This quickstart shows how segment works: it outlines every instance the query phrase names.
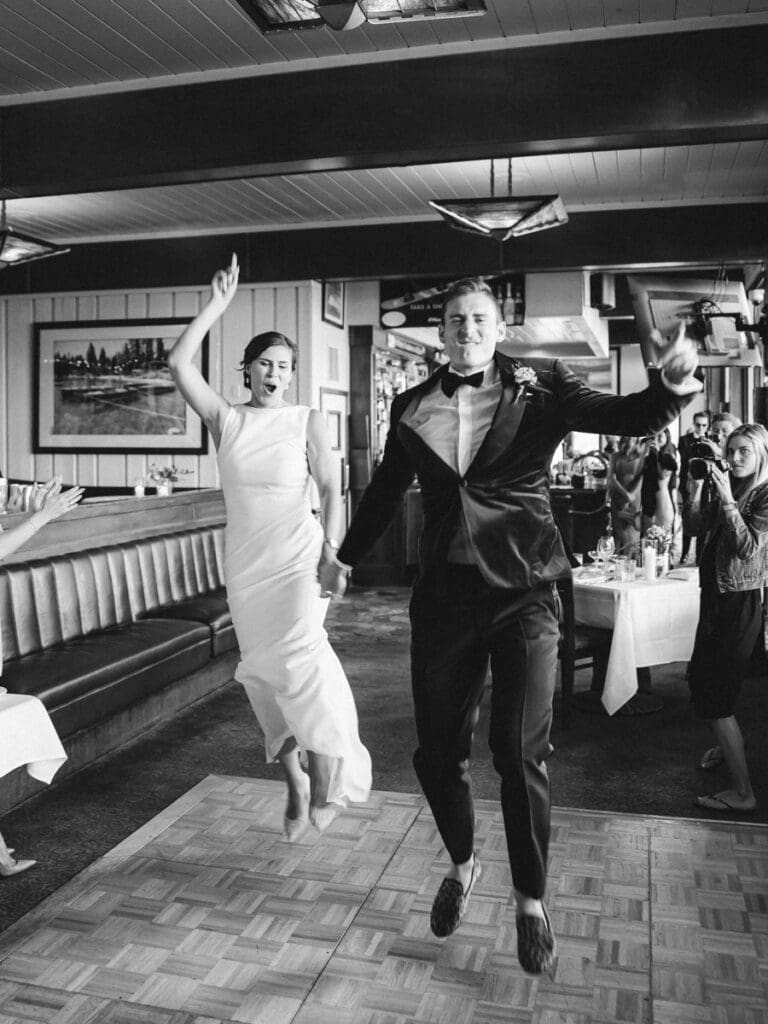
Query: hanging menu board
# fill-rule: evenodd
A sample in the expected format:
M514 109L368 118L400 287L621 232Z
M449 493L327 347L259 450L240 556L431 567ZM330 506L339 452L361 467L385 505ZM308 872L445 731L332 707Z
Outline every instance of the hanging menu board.
M440 322L444 294L456 279L418 279L381 280L380 285L380 324L385 328L437 326ZM505 320L510 325L520 325L524 322L525 310L525 278L523 274L504 274L485 277L486 282L494 292Z

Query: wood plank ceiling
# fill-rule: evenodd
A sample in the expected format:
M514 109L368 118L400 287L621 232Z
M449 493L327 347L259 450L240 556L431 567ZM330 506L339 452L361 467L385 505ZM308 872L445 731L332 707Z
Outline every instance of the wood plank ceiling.
M380 153L298 173L236 174L198 159L163 184L146 185L133 161L126 159L123 179L114 174L99 190L24 179L19 139L33 137L23 119L47 115L45 135L59 112L90 111L97 99L138 100L145 90L205 87L290 81L298 98L302 83L319 81L312 73L364 73L370 85L370 122L381 119L393 136L399 135L389 89L376 90L376 80L395 65L407 72L411 62L433 61L447 90L453 61L494 62L507 53L545 46L548 60L572 52L573 45L616 44L628 40L672 40L683 61L690 32L717 38L722 62L705 70L715 83L736 81L746 97L758 86L760 100L767 86L741 67L743 30L764 31L768 21L768 0L489 0L485 16L372 25L337 33L328 28L263 36L234 0L0 0L0 195L7 197L8 219L18 229L70 244L198 235L398 224L435 220L428 199L489 195L489 157L494 157L498 192L506 191L509 156L515 193L560 192L570 214L656 210L750 204L762 210L768 199L768 135L763 125L741 125L734 135L735 111L707 110L693 138L676 140L654 146L652 133L639 133L636 140L599 123L613 98L597 101L593 134L577 148L549 140L527 144L506 128L489 140L482 159L427 160L412 146L414 160L404 160L399 138L390 137ZM423 106L424 121L445 131L450 144L450 111L441 106L438 82ZM326 113L308 94L293 110L293 132L299 135ZM206 153L207 135L195 136L192 116L185 147ZM40 137L40 161L67 164L63 150L57 158ZM100 137L95 116L88 151L97 164ZM636 82L624 81L619 98L629 110ZM127 131L126 153L140 151L142 136ZM503 120L509 96L496 95L499 120ZM690 95L691 124L695 121L700 94ZM663 140L664 109L658 110L658 137ZM541 109L541 120L552 120L557 111ZM539 93L524 98L536 109ZM457 156L465 139L454 138ZM546 67L536 83L546 82Z

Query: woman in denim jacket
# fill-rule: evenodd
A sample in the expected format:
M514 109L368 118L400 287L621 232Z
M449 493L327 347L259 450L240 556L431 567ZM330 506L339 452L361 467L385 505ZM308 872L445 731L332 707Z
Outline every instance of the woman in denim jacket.
M768 432L762 425L746 424L735 429L728 438L725 452L729 472L712 463L709 470L714 497L709 507L702 509L697 496L688 512L690 526L705 525L707 532L699 569L701 590L700 615L690 669L690 690L696 715L711 722L717 744L702 757L701 766L709 769L724 761L730 773L731 788L694 800L697 806L712 812L753 813L757 804L749 777L742 734L733 711L762 628L762 590L768 583Z

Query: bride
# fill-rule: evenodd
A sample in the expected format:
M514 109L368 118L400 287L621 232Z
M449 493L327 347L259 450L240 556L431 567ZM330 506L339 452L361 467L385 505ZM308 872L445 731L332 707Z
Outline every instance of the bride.
M330 645L323 624L330 593L319 588L331 565L338 566L335 553L342 524L341 504L324 419L317 410L287 404L285 394L295 371L296 347L287 337L273 330L256 336L246 346L241 365L244 386L251 392L248 402L232 406L206 382L192 361L206 334L228 307L237 290L239 270L234 254L229 267L214 274L210 299L180 337L169 355L168 365L184 398L206 424L214 440L227 514L224 573L228 600L242 657L234 677L243 684L264 735L267 760L280 763L288 787L283 829L287 841L296 841L309 822L322 832L347 800L366 801L371 787L371 758L359 738L356 708L344 671ZM323 526L311 512L311 480L317 485Z

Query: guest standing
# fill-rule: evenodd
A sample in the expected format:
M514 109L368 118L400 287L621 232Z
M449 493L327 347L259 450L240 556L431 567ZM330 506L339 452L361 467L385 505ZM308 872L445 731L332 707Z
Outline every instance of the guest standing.
M736 427L741 425L741 420L728 412L719 412L712 417L710 426L706 436L703 440L709 447L714 457L723 457L725 448L725 444L729 435ZM697 504L704 510L712 500L713 484L710 478L706 477L692 478L689 467L687 489L684 496L684 505L690 506ZM705 529L702 525L700 534L696 537L696 563L699 564L705 536Z
M607 495L611 517L611 526L617 554L633 556L639 552L641 516L641 489L645 462L648 452L648 446L644 439L636 437L621 437L617 449L610 457L607 478Z
M651 437L648 443L648 454L644 466L641 490L642 516L641 528L643 533L653 524L667 531L669 538L668 550L672 559L678 556L682 543L682 527L678 507L678 493L677 488L679 469L677 450L672 442L669 429L665 428Z
M691 696L696 715L710 723L718 746L706 752L701 765L719 755L729 770L730 787L717 793L696 798L696 805L708 811L750 813L757 807L747 765L742 734L734 713L739 693L762 629L762 590L768 583L768 432L762 425L748 424L733 429L725 445L729 472L712 464L709 474L714 496L704 512L697 500L688 511L691 526L703 525L706 533L699 569L701 592L699 620L689 674Z
M619 398L588 389L560 360L533 360L528 364L495 352L507 331L491 289L480 279L465 279L454 284L446 294L439 332L450 362L426 381L394 398L384 456L361 500L339 554L339 560L354 566L392 519L408 486L418 473L425 516L418 576L411 601L412 681L418 744L413 763L452 863L432 905L431 926L436 936L447 936L457 929L481 870L474 846L475 837L469 766L475 713L485 688L489 658L492 675L490 742L494 765L501 778L501 800L517 915L517 956L524 970L538 975L553 966L555 941L545 903L550 817L549 785L546 767L559 634L554 580L571 570L549 505L549 466L558 444L569 431L639 435L657 430L674 418L700 383L691 377L696 365L695 347L682 334L661 349L662 371L644 392ZM334 588L344 586L339 572Z
M168 365L184 398L205 422L215 442L227 513L225 540L225 575L227 594L242 658L234 676L243 684L264 734L267 759L281 764L288 790L284 821L285 838L295 842L309 821L321 831L329 825L340 803L367 800L371 783L371 758L359 739L356 708L345 674L328 641L323 624L328 604L318 582L318 567L334 561L342 518L337 483L323 418L317 410L286 404L285 393L295 372L295 344L278 332L261 333L247 344L242 360L243 382L251 397L245 404L231 405L204 380L192 361L207 331L222 315L236 294L239 270L234 254L230 267L215 274L210 299L180 337L169 355ZM323 527L313 515L310 502L311 480L318 486ZM307 759L309 779L301 765Z
M709 412L704 410L694 413L692 429L680 437L678 449L680 464L680 475L679 482L680 502L683 506L687 498L689 485L688 468L692 447L696 444L705 439L710 420ZM682 565L687 559L691 544L696 537L688 532L684 518L683 521L682 546L680 560Z
M4 530L0 526L0 562L20 548L44 526L73 509L80 501L84 492L82 487L74 487L62 492L61 476L56 476L43 485L32 490L30 501L30 513L26 519L13 527ZM35 860L15 860L12 855L15 851L9 848L0 834L0 877L6 877L20 873L35 865Z

